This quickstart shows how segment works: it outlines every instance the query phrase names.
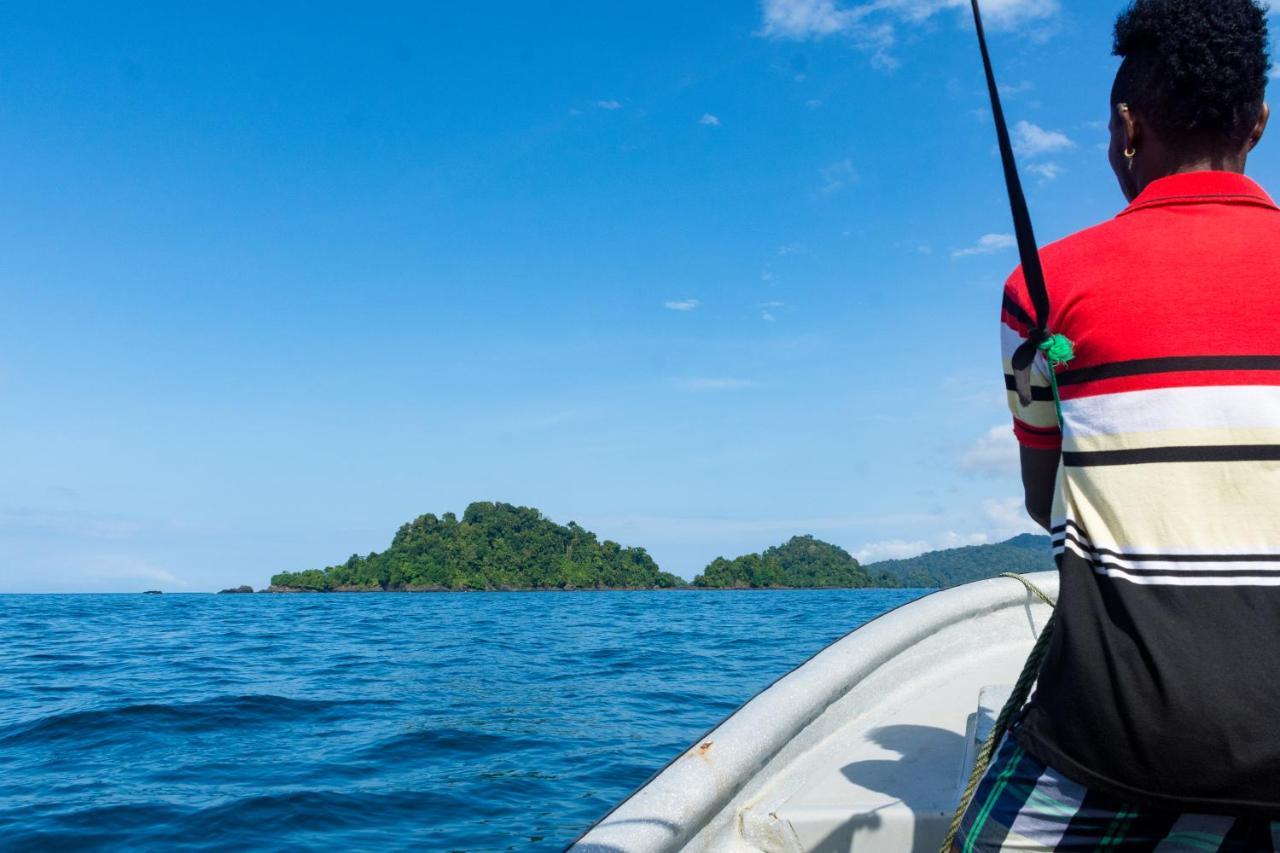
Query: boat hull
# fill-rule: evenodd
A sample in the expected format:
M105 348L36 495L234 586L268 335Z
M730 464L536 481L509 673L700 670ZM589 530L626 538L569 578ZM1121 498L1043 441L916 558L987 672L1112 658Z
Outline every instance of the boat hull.
M622 851L644 853L679 850L708 851L937 851L980 744L1052 610L1016 580L1002 577L938 592L891 611L841 638L748 702L590 829L572 846L575 851ZM1050 597L1058 595L1055 571L1027 576Z

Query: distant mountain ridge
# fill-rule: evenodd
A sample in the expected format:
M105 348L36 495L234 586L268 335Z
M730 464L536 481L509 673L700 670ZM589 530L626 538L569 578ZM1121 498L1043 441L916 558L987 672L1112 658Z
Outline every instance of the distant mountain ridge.
M967 546L930 552L911 558L882 561L866 565L865 569L874 576L888 576L900 587L944 588L997 576L1005 572L1023 573L1055 569L1050 537L1046 535L1022 534L1003 542L991 544Z

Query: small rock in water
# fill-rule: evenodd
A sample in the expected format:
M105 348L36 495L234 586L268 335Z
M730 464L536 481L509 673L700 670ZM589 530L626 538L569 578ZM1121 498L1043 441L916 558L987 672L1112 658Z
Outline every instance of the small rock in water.
M219 594L229 594L252 593L255 591L251 585L242 585L234 588L229 588L221 590Z

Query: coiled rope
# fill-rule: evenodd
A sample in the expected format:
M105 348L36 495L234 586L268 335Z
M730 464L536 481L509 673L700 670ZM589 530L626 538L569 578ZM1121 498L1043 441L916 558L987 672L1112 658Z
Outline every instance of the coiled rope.
M966 811L998 745L1005 735L1014 716L1025 705L1037 678L1051 639L1056 618L1056 614L1046 622L1029 655L1007 701L998 715L990 733L975 757L975 763L950 824L945 840L940 848L940 853L950 853ZM1056 607L1056 602L1024 576L1014 573L1002 573L999 577L1015 579L1024 585L1028 591L1050 607Z

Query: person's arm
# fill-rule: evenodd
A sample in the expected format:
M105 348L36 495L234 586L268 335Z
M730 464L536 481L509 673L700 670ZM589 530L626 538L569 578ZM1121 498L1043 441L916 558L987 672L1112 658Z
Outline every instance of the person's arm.
M1034 521L1046 530L1050 530L1053 500L1055 492L1056 477L1060 459L1060 449L1049 450L1033 448L1022 445L1020 449L1021 472L1027 512Z
M1013 417L1013 430L1020 447L1020 462L1026 510L1032 519L1047 530L1050 526L1062 440L1045 363L1038 357L1031 375L1033 398L1029 404L1023 405L1014 390L1011 359L1014 351L1026 340L1031 322L1020 270L1015 272L1006 285L1001 318L1003 361L1009 409Z

